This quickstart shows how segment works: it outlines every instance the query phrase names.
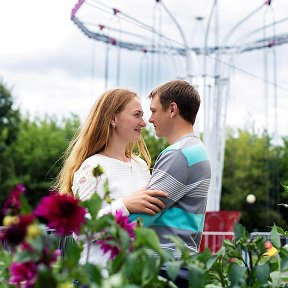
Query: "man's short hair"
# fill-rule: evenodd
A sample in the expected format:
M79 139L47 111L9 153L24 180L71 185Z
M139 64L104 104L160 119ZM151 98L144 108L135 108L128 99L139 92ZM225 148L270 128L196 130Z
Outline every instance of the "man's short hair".
M159 100L161 104L164 111L167 110L172 102L176 103L178 107L180 115L187 121L194 125L196 118L197 113L199 109L201 100L198 92L189 82L182 80L174 80L163 84L156 88L150 93L149 98L153 98L157 95L159 96Z

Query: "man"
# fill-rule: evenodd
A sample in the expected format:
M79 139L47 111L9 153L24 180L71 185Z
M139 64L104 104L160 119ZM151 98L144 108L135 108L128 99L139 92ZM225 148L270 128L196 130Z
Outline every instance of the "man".
M148 122L153 123L157 137L165 137L170 145L159 154L154 167L149 185L147 189L155 189L164 191L168 193L168 198L161 198L166 207L159 213L153 216L145 214L130 214L129 219L134 220L140 217L143 219L144 226L148 226L156 231L159 237L162 248L168 249L177 257L175 246L170 240L162 236L167 235L172 235L180 237L185 243L192 254L195 254L199 248L203 229L206 209L207 197L211 175L210 164L206 150L199 137L195 135L193 127L200 104L200 97L198 93L192 85L185 81L179 80L175 80L164 84L153 90L150 95L151 102L150 109L152 114Z

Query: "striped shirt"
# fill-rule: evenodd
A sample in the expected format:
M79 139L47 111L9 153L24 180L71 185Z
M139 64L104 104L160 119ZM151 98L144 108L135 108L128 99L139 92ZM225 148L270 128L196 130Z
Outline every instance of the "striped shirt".
M142 217L144 226L148 226L156 231L159 237L162 248L169 249L177 256L175 245L168 239L164 235L178 236L183 240L192 254L195 254L199 248L203 230L206 210L207 198L211 175L210 162L204 145L198 137L191 133L181 138L175 143L162 151L157 158L152 174L148 189L155 189L162 190L168 193L168 198L160 198L165 204L165 209L153 216L145 214L132 214L128 217L133 221Z

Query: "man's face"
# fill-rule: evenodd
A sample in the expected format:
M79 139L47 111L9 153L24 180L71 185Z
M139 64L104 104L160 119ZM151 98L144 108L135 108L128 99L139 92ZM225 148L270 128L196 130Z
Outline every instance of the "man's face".
M150 119L149 117L149 122L152 123L155 129L156 135L159 137L167 137L169 133L170 114L170 112L168 108L165 112L159 100L159 96L156 94L151 100L150 108L151 112L152 113Z

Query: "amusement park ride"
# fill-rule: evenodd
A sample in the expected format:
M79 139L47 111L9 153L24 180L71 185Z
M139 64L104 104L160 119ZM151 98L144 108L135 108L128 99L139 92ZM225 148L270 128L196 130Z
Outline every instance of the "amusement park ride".
M219 24L219 1L213 0L207 8L208 14L207 19L199 16L192 18L202 30L202 43L197 46L190 45L180 21L181 15L176 18L176 13L170 11L164 2L169 1L159 0L155 1L152 24L147 24L145 15L136 17L131 13L127 13L106 3L96 0L79 0L71 11L71 19L87 37L106 44L105 68L105 88L108 88L109 79L112 69L116 70L116 86L120 83L121 50L125 49L134 52L142 53L143 57L139 66L142 94L147 93L149 89L160 83L159 77L161 73L161 65L171 66L174 73L173 78L184 79L197 86L203 98L203 136L204 142L209 151L213 171L208 200L208 211L220 211L220 204L225 143L225 138L227 107L230 91L231 71L238 68L233 65L234 56L258 50L263 50L264 73L263 82L267 127L268 127L268 100L273 98L273 134L277 137L278 124L277 107L277 88L281 88L277 81L277 46L288 43L288 33L276 33L276 27L283 24L288 18L276 19L272 1L264 1L257 7L240 19L236 20L220 43ZM246 22L260 14L262 18L262 24L257 28L251 28L239 37L238 33ZM173 28L173 32L164 31L168 18ZM111 67L111 48L116 54L116 60ZM213 35L210 34L213 26ZM164 21L164 13L167 21Z

